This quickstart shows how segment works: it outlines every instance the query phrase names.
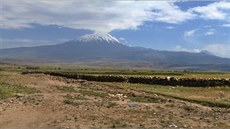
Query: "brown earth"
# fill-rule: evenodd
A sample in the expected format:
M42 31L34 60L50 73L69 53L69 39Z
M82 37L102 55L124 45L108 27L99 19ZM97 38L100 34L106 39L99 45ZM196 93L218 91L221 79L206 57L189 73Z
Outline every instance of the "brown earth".
M3 100L0 100L0 128L151 128L149 127L158 128L166 127L164 128L230 128L230 109L223 108L209 107L180 100L165 97L155 94L146 93L141 91L136 91L103 84L81 80L76 80L50 76L42 74L29 74L23 75L15 73L10 73L10 77L4 78L5 82L13 84L20 84L29 87L34 87L40 92L32 94L18 94L14 97Z

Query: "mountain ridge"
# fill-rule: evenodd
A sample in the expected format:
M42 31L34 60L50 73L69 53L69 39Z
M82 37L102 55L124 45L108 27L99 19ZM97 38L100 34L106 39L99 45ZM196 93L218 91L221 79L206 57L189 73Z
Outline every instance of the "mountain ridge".
M230 69L230 59L218 57L208 54L204 52L198 53L181 52L167 51L161 51L147 48L133 47L127 46L118 41L116 38L108 34L104 35L96 33L92 34L86 35L76 40L72 40L61 44L44 46L24 48L18 48L4 49L0 50L0 59L8 58L11 59L31 59L36 60L40 59L51 60L69 61L76 62L85 62L92 61L90 62L100 61L105 63L109 60L115 63L118 62L131 62L135 64L137 62L147 62L149 65L154 66L179 67L197 66L196 67L202 66L202 67L210 65L215 66L220 66L220 67L224 66L227 70Z

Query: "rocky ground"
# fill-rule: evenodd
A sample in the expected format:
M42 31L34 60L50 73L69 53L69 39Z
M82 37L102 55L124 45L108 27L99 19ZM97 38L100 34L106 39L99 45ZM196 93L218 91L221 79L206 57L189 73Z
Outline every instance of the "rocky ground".
M197 104L171 98L164 97L156 94L152 94L128 89L124 89L114 86L81 80L68 79L41 74L29 74L23 75L16 73L11 73L11 75L4 79L4 81L11 84L16 84L36 88L38 92L31 94L17 94L13 97L2 100L0 100L0 128L151 128L149 127L158 128L166 127L164 128L230 128L230 109L204 106Z

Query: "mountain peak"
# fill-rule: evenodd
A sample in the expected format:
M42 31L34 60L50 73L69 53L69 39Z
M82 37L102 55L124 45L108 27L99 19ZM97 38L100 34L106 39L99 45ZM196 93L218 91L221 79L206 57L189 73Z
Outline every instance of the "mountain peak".
M80 37L78 40L82 42L92 42L90 41L97 42L104 42L102 41L109 43L120 43L119 40L107 33L104 33L96 32L92 34L87 34Z

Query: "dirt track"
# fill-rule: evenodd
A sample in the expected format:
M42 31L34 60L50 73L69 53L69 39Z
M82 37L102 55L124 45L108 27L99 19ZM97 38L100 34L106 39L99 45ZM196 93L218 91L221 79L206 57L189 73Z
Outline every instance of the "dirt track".
M12 74L6 81L13 84L21 84L30 87L34 87L41 92L29 95L19 94L15 97L6 99L0 101L0 128L79 128L135 128L154 127L158 128L162 127L187 128L230 128L230 109L208 107L175 99L165 97L154 94L150 94L139 91L135 91L127 89L122 89L118 87L114 87L81 80L74 80L40 74L33 75L33 74L24 75L16 74ZM145 99L150 99L155 101L153 102L141 102L131 101L129 97L141 97ZM90 91L94 94L89 94Z

